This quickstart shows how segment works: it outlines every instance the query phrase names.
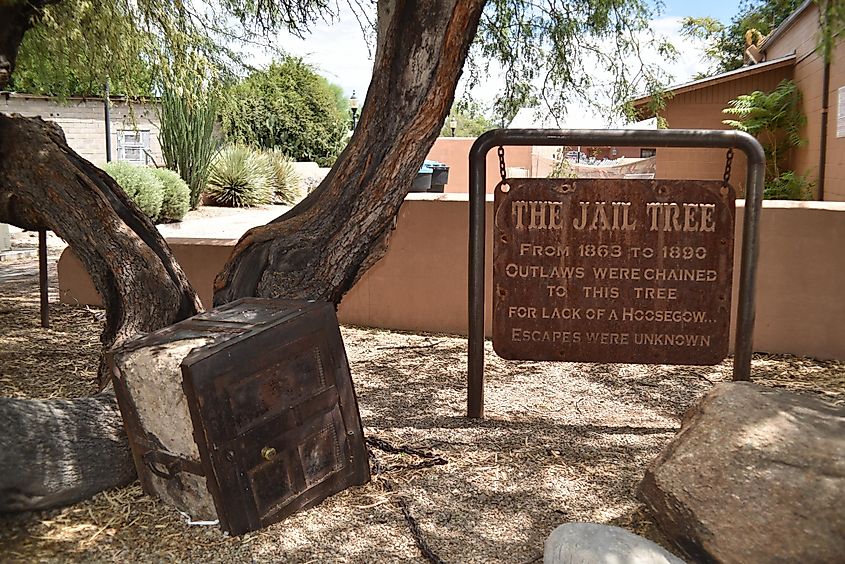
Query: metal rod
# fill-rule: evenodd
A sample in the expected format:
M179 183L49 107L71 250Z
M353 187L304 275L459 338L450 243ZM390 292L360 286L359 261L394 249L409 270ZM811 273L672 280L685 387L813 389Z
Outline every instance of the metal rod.
M111 162L111 139L110 116L110 82L107 77L105 84L104 110L105 130L105 139L106 161Z
M486 132L475 141L469 153L470 179L468 305L468 390L467 411L468 417L483 418L484 350L485 249L486 241L485 211L486 201L486 155L491 148L502 145L589 146L639 146L697 148L738 148L746 154L748 166L741 257L739 301L737 312L733 380L750 380L750 371L755 311L756 266L759 253L759 219L762 203L765 158L762 147L756 139L744 132L720 130L544 130L498 129Z
M41 326L47 329L50 327L48 293L48 279L47 256L47 246L46 229L39 229L39 275L40 297L40 304Z

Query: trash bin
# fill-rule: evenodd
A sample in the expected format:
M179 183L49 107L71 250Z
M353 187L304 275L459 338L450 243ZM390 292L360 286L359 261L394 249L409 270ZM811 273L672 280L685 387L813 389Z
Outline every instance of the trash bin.
M448 183L449 171L449 167L443 163L431 164L432 174L431 187L428 192L436 192L440 193L444 192L445 185Z
M431 187L432 173L432 169L428 166L424 164L420 169L413 182L411 187L410 192L427 192Z

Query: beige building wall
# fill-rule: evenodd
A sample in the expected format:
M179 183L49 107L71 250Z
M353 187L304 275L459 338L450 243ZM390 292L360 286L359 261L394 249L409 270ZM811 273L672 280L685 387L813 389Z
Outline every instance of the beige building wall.
M793 79L802 92L804 113L807 117L807 123L802 132L802 136L809 141L806 147L793 152L792 168L797 172L817 179L820 158L824 80L824 60L817 48L819 41L819 10L815 4L810 4L790 26L781 31L770 46L765 46L766 57L770 59L793 53L797 56ZM828 97L827 131L826 135L825 200L845 200L845 133L837 137L837 120L845 117L838 109L838 89L845 87L845 42L841 38L831 57Z
M104 101L98 98L69 98L64 103L49 97L11 93L1 93L0 98L0 113L17 113L27 117L39 116L46 120L55 122L61 126L64 132L69 146L81 156L96 165L103 165L106 161L105 122L104 117ZM159 141L159 122L155 107L148 103L135 102L130 106L119 100L113 100L110 110L112 160L118 160L118 135L121 130L132 130L149 131L149 151L156 163L163 167L164 162Z
M721 111L728 106L728 102L740 95L749 93L755 90L772 90L784 79L791 77L791 68L779 67L750 76L720 82L676 95L667 101L663 114L670 129L732 129L721 121L730 117ZM692 149L658 148L657 153L656 178L671 179L722 179L727 155L725 149ZM736 151L732 168L731 183L735 187L738 197L744 197L745 191L746 159L742 151Z
M755 350L845 360L845 254L841 248L845 237L845 203L819 202L765 201L761 216L755 339ZM412 194L403 204L386 255L362 277L340 304L339 317L342 323L407 330L466 334L467 321L468 203L466 195L444 194ZM236 241L207 239L170 239L169 245L205 304L210 304L214 276L223 266ZM66 250L58 263L61 302L75 304L100 304L99 297L72 251ZM737 201L737 214L733 305L736 310L744 201ZM491 335L492 243L488 236L486 264L486 333ZM487 232L491 231L492 201L487 202Z

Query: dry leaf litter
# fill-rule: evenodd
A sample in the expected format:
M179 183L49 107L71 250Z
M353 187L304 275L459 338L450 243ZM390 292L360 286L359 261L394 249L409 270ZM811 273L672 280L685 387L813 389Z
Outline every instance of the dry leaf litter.
M499 359L486 342L486 420L465 419L466 339L444 335L421 335L353 327L342 328L366 434L399 446L408 446L444 459L447 463L416 468L430 458L372 449L378 464L386 470L367 485L348 490L264 530L235 538L224 535L216 526L192 526L176 509L143 494L137 482L127 487L101 493L84 502L55 510L0 516L0 560L7 562L390 562L425 561L402 507L416 525L420 540L445 562L541 562L543 541L555 526L572 520L619 525L668 546L634 495L645 468L677 431L682 413L715 383L730 379L731 359L712 367L516 362ZM57 304L55 263L60 249L51 250L51 330L39 327L37 264L33 259L0 266L0 395L39 398L84 396L93 393L103 318L101 309ZM779 355L755 355L752 374L758 383L818 395L839 406L845 401L845 364Z

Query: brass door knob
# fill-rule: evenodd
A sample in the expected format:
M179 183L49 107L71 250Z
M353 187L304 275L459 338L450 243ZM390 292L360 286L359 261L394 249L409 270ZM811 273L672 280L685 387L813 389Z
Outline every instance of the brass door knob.
M261 451L261 455L264 459L269 461L275 458L277 454L276 448L270 447L265 447Z

